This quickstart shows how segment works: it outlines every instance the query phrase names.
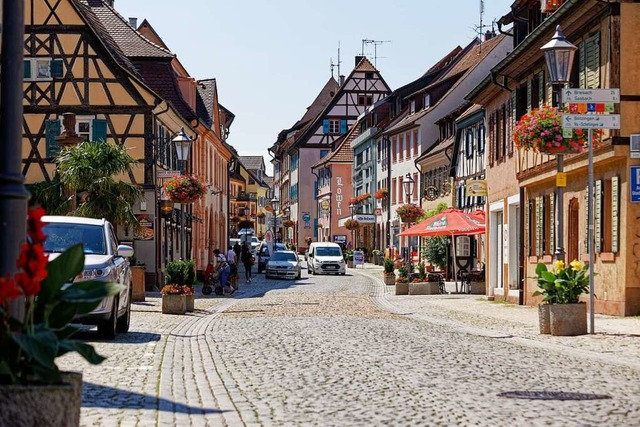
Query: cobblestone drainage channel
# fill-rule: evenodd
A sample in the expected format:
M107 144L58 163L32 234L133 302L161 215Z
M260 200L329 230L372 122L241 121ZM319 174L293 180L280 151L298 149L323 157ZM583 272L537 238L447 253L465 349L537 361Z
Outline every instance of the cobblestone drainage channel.
M609 395L585 393L566 392L558 391L510 391L497 394L500 397L519 399L542 400L559 400L564 401L573 400L577 401L582 400L593 400L612 399Z

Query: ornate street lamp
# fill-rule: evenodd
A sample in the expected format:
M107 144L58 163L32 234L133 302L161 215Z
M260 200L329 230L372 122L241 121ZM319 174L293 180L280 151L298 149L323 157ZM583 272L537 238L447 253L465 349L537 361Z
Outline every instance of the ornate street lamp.
M549 78L552 85L557 107L562 108L562 86L570 81L571 73L577 48L565 38L560 26L558 24L553 39L540 48L544 53L549 73ZM564 238L564 219L563 190L563 186L556 186L557 226L555 259L564 261L565 255L563 242ZM563 154L556 154L558 175L563 173Z
M193 141L188 135L187 136L182 128L171 141L175 144L176 150L177 158L180 163L180 169L182 173L186 172L186 165L189 154L190 147ZM186 259L185 238L185 229L186 225L185 208L183 203L181 203L181 217L180 240L180 250L182 259Z
M413 192L413 187L415 183L409 172L404 176L403 185L406 197L406 202L411 204L411 196ZM409 267L411 263L411 246L410 237L407 237L407 251L408 249L407 258L407 263ZM411 226L408 222L407 227Z
M273 239L275 243L277 240L277 214L279 210L280 206L280 200L279 200L276 195L270 202L271 206L273 210Z

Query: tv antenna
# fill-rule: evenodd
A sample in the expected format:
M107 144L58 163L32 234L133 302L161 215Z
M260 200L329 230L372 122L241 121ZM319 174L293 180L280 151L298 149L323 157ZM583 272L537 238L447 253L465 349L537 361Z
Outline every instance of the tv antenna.
M334 72L334 68L338 67L337 68L338 79L339 77L340 79L340 65L342 61L340 59L340 40L338 43L338 52L337 63L333 63L333 58L330 58L330 67L332 76L335 80Z
M391 42L391 40L380 40L366 39L362 39L362 48L361 55L365 57L365 46L368 45L373 45L374 47L374 57L373 55L374 63L374 67L378 68L377 67L377 57L378 59L377 52L377 46L382 44ZM381 57L379 58L384 58L385 57Z

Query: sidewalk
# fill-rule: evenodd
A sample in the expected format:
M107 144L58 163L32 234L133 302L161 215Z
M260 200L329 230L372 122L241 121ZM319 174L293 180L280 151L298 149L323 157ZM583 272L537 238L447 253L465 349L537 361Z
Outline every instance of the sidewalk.
M379 298L385 307L397 313L420 320L428 321L453 327L467 333L511 340L520 344L559 350L589 357L602 359L609 363L614 360L622 365L640 369L640 316L630 317L619 317L595 315L595 334L575 337L558 337L539 334L538 312L537 307L516 305L503 302L489 302L486 295L451 294L445 295L395 296L395 287L382 284L382 267L371 264L367 264L355 270L378 280L378 287L384 288L383 294ZM447 282L447 288L450 292L456 289L454 282Z

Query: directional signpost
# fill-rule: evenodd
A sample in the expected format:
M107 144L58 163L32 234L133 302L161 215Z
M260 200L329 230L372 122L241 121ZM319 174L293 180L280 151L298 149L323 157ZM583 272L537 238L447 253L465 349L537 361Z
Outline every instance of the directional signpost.
M562 89L562 101L569 103L569 112L578 114L562 114L562 126L569 134L574 133L569 129L588 129L588 177L587 200L588 226L589 279L590 299L590 334L594 333L594 261L593 235L594 231L593 208L593 129L620 129L620 114L606 114L614 111L613 104L620 102L620 92L619 88L601 89Z

